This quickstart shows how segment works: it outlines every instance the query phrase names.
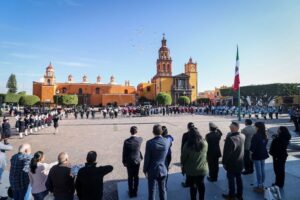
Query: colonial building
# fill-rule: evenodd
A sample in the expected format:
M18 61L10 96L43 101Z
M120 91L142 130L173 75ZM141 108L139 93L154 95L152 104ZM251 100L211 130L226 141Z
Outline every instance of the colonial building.
M167 45L167 41L164 35L161 42L161 46L158 52L158 58L156 62L156 67L157 71L156 75L152 78L151 82L144 83L140 83L137 87L137 92L139 97L143 97L153 101L158 93L162 92L169 93L172 97L174 104L177 104L179 96L188 96L192 102L197 99L198 89L198 84L197 63L193 62L191 57L184 67L184 72L178 75L172 76L172 59L170 55L170 51Z
M82 82L75 82L73 76L69 75L65 83L60 83L56 82L54 67L50 63L46 70L43 81L37 82L33 82L33 94L40 98L42 103L54 103L53 97L56 95L74 94L78 95L79 104L84 104L96 106L116 103L120 105L136 104L136 91L134 86L130 86L129 81L125 81L124 85L116 84L114 76L111 75L110 82L106 84L101 82L101 78L99 75L96 79L96 82L94 83L89 82L88 78L85 74L82 78Z

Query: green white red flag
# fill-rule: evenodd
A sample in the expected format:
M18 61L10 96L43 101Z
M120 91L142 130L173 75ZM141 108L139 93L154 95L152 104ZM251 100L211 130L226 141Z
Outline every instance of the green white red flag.
M240 82L239 71L239 58L238 47L237 47L236 62L235 71L235 75L233 89L234 91L238 91L240 86Z

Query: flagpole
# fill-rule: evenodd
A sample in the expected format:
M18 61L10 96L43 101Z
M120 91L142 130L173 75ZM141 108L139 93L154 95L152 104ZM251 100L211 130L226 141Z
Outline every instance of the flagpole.
M238 93L238 121L241 121L241 111L240 98L240 88L239 86Z

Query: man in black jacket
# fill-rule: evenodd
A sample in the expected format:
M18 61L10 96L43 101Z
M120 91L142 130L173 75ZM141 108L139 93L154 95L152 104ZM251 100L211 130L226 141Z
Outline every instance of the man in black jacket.
M90 151L87 155L85 167L81 168L78 173L76 180L75 186L77 193L78 198L81 200L102 200L103 192L103 179L106 174L110 173L113 169L114 168L110 165L97 167L96 158L97 160L97 153L94 151Z
M241 135L238 131L239 129L239 124L236 122L232 122L230 126L231 131L227 136L225 141L222 161L224 169L227 171L227 176L229 189L229 193L227 194L223 194L223 197L228 200L234 200L236 195L238 200L242 200L243 199L242 194L243 196L243 185L241 175L242 169L243 171L244 147L245 137L242 133ZM235 183L236 185L237 189L237 193L235 196Z
M54 194L55 200L73 200L75 190L74 185L74 179L71 175L71 170L69 161L68 157L68 153L63 152L59 154L58 159L58 165L53 166L50 170L46 183L46 188L51 192Z
M136 137L137 131L137 127L133 125L130 129L130 132L132 136L124 141L123 150L123 154L122 159L123 165L127 168L128 178L129 198L137 197L137 194L139 182L139 173L140 163L143 158L141 152L140 153L141 144L143 140L141 137Z
M184 133L182 137L181 148L181 152L182 154L182 150L184 145L188 139L190 134L191 129L195 127L193 122L189 122L187 126L188 132ZM181 183L183 187L186 187L184 188L188 187L186 183L186 181L185 181ZM183 174L184 176L184 169L182 169Z

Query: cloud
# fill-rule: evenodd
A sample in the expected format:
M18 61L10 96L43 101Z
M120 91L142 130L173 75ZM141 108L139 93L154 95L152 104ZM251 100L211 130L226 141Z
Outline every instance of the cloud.
M3 65L12 65L13 63L6 61L0 61L0 64Z
M38 57L37 56L32 54L28 54L18 53L11 53L10 55L14 57L21 58L30 59Z
M24 43L16 42L6 41L2 41L4 42L0 42L0 47L6 48L10 48L15 47L24 46L25 44Z
M55 63L66 66L77 67L88 67L91 65L89 64L80 62L76 62L62 61L56 61Z

